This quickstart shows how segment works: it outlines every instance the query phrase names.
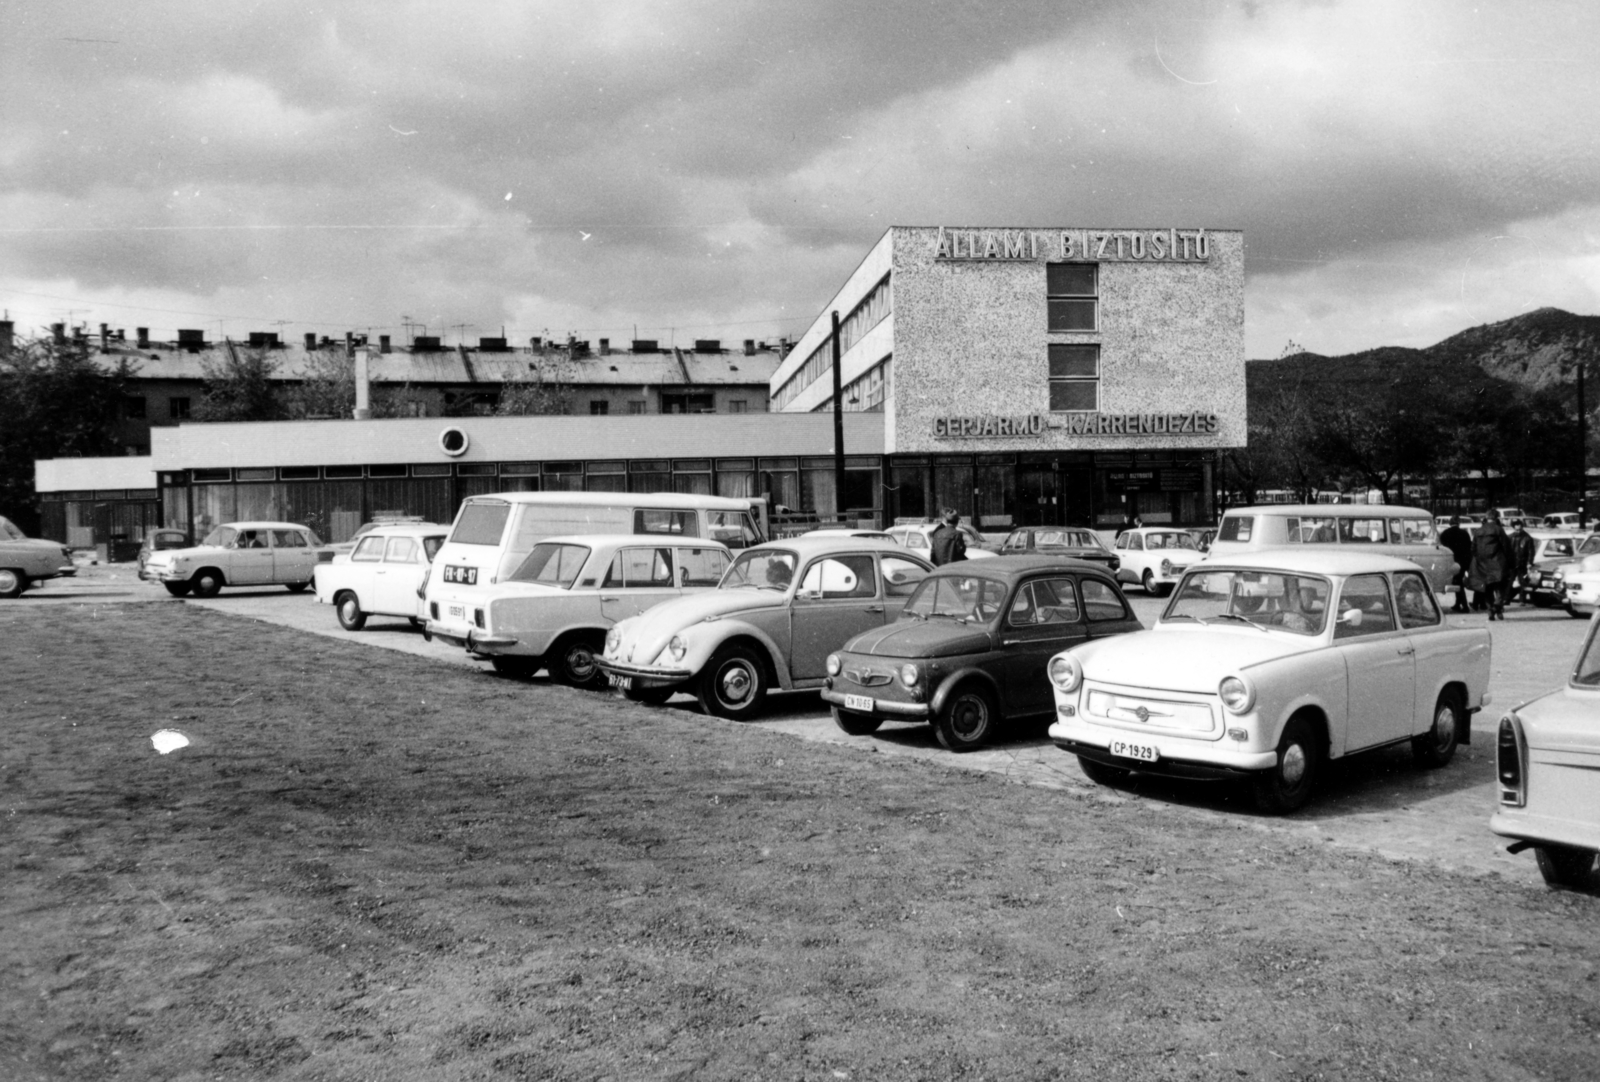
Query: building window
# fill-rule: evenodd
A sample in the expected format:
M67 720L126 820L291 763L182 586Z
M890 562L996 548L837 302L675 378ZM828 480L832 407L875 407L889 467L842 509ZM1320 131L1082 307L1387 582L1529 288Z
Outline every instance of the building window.
M1098 410L1099 360L1099 345L1051 344L1048 346L1049 368L1050 411L1054 412L1073 411L1094 411Z
M124 417L128 419L145 419L147 415L147 399L143 396L125 396L123 400L124 408Z
M1047 286L1048 330L1053 332L1086 331L1097 331L1098 277L1098 264L1047 263Z
M739 414L748 412L748 404L747 400L731 400L728 402L729 412Z
M605 400L591 400L589 404L589 411L591 415L608 415L609 411L609 402Z
M643 400L630 400L628 403L628 411L630 415L642 415L646 413L646 402Z
M714 413L714 396L709 393L663 393L661 396L662 412L668 414L701 413Z
M189 419L191 415L191 399L187 397L173 397L168 400L169 420L180 420Z

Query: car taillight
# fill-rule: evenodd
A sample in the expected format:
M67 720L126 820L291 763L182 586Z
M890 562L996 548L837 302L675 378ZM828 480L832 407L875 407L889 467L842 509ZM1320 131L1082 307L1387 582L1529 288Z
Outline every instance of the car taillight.
M439 619L439 607L437 602L429 602L429 609L431 618L436 621Z
M481 607L474 610L474 622L476 627L480 629L485 629L485 622L484 611Z
M1499 784L1499 800L1502 805L1513 807L1523 807L1526 802L1526 744L1520 721L1515 714L1509 714L1502 718L1499 726L1497 752L1497 776Z

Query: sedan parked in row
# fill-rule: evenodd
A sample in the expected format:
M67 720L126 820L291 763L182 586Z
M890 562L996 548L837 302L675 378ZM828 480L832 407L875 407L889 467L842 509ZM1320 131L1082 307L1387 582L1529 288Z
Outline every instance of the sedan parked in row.
M23 532L6 518L0 516L0 599L16 598L34 581L52 578L63 574L67 568L74 568L70 549L54 541L28 538Z
M1114 545L1121 562L1117 575L1118 581L1139 584L1151 596L1166 596L1191 564L1203 559L1199 541L1188 531L1170 528L1145 527L1127 530L1118 535Z
M1045 669L1050 656L1088 641L1142 629L1104 565L1044 555L1006 556L974 566L945 565L922 580L895 621L857 636L827 658L823 699L831 705L835 721L844 732L859 736L875 732L885 720L930 722L941 745L953 751L971 751L991 739L1003 718L1049 713L1054 705Z
M1153 630L1082 646L1050 660L1058 716L1048 733L1057 746L1078 756L1086 775L1106 785L1137 771L1181 777L1249 779L1263 811L1291 812L1309 801L1325 761L1397 743L1409 743L1420 763L1442 767L1470 737L1469 716L1488 702L1491 638L1485 626L1450 626L1423 574L1412 562L1372 553L1300 551L1256 553L1246 559L1209 561L1189 570Z
M921 580L933 569L926 559L895 544L871 539L803 537L753 546L738 555L715 590L667 602L617 624L607 636L599 664L612 685L637 701L662 702L677 690L695 692L705 712L742 721L758 714L768 692L822 687L828 656L857 634L893 620Z
M1120 559L1093 530L1085 528L1046 526L1032 526L1015 529L1007 536L1000 549L1001 555L1022 555L1035 554L1090 561L1114 572L1120 567Z
M305 524L260 521L231 523L218 526L197 546L152 553L145 565L143 578L161 582L174 597L189 594L203 598L214 597L223 587L283 585L293 592L303 591L312 584L314 570L322 559L322 542Z
M1494 833L1517 840L1510 852L1533 848L1541 874L1549 885L1568 887L1592 886L1597 853L1600 849L1600 636L1600 621L1592 621L1566 686L1509 711L1499 723L1497 749L1498 809L1489 822Z
M314 583L318 602L334 605L339 624L348 631L360 631L372 615L405 618L420 626L423 613L419 593L432 560L448 533L449 527L430 524L377 526L364 532L346 557L315 566Z
M620 621L669 601L715 588L729 565L731 551L720 543L699 538L670 538L620 534L553 537L537 544L510 577L492 586L472 613L472 625L461 644L475 657L486 659L501 673L525 678L545 667L554 681L574 687L595 688L606 682L596 663L608 631Z

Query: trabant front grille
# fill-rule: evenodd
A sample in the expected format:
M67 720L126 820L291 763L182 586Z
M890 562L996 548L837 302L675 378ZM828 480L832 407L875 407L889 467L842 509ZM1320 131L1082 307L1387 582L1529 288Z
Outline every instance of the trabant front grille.
M842 671L844 676L858 685L866 687L882 686L891 682L893 674L867 669L847 668Z
M1124 728L1188 735L1220 734L1220 726L1213 706L1209 701L1160 699L1148 696L1093 689L1088 694L1086 713L1094 720Z

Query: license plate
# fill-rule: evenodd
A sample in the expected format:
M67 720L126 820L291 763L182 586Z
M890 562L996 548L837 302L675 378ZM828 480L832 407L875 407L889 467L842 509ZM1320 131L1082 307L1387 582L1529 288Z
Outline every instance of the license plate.
M1108 748L1113 755L1134 759L1143 762L1155 762L1158 758L1158 753L1156 747L1150 745L1119 741L1113 741Z
M464 605L449 605L447 608L449 618L456 620L466 620L466 609Z
M848 694L844 696L846 709L861 712L871 712L874 708L874 701L871 697Z
M471 585L476 585L478 569L475 567L448 565L444 568L443 581L449 583Z
M621 690L631 690L632 686L632 680L631 676L627 676L615 674L609 674L608 679L611 687Z

